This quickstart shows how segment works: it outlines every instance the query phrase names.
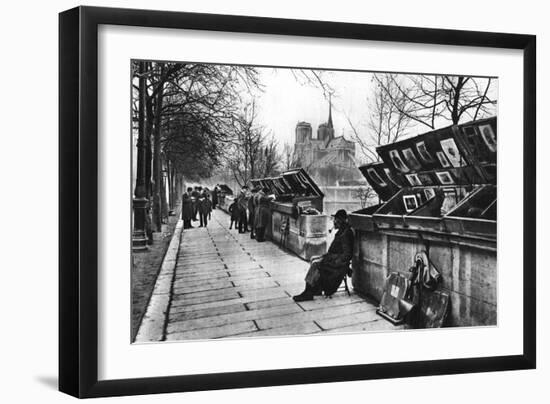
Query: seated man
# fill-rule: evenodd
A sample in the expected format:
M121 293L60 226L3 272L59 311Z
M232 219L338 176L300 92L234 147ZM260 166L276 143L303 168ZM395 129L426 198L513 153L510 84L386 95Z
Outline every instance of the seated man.
M348 223L348 218L345 210L339 210L334 216L334 228L338 230L333 241L330 246L327 253L319 257L313 257L311 260L311 265L305 279L306 283L305 290L300 294L292 298L298 302L302 301L313 300L314 295L321 295L322 291L326 296L330 296L337 290L347 273L353 253L354 237L353 233Z

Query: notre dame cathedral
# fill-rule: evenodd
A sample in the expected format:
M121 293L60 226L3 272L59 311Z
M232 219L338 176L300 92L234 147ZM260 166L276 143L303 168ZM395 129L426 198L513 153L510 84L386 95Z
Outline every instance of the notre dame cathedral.
M300 122L296 125L295 134L294 159L294 166L304 168L320 185L329 186L341 185L347 182L352 182L364 179L357 168L355 157L355 143L344 138L344 136L335 136L332 118L331 104L329 102L329 111L328 122L320 124L317 130L317 136L313 138L312 128L311 124L307 122Z

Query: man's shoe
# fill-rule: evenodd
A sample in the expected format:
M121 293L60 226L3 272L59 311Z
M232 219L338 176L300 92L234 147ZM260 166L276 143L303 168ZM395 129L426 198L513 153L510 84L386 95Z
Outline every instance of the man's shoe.
M295 302L309 301L314 300L314 298L313 294L309 291L305 291L300 294L292 297Z

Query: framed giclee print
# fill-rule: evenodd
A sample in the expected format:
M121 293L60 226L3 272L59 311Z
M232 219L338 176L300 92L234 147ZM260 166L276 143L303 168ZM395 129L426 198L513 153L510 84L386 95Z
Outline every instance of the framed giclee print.
M535 368L535 36L185 13L79 7L60 14L60 390L77 397L92 397Z

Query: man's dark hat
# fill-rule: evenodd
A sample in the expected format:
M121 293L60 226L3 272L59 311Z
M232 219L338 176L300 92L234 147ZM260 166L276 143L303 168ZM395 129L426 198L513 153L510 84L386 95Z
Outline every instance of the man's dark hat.
M334 215L333 214L334 218L345 221L347 220L348 216L345 210L344 209L339 209Z

